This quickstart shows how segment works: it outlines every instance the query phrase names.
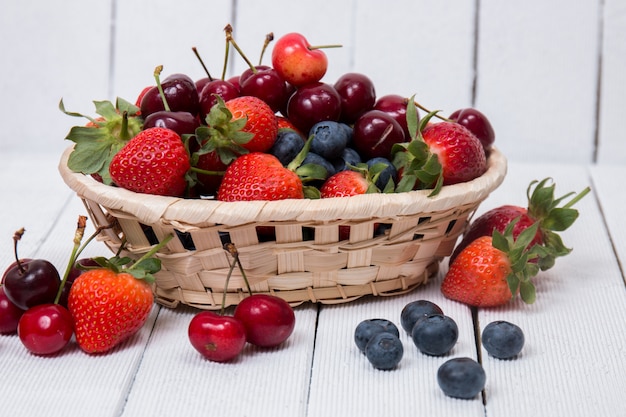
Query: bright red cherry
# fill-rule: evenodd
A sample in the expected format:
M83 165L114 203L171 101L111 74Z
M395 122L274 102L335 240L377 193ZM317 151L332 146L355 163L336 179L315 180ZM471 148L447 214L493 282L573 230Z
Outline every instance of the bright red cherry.
M16 333L19 321L24 312L24 311L13 304L6 296L4 291L4 287L0 286L0 334L12 334Z
M295 315L291 306L283 299L275 296L263 294L253 294L240 302L237 306L234 313L234 317L242 323L245 328L246 334L246 340L250 343L262 347L272 347L277 346L285 341L293 332L295 325Z
M495 133L493 128L487 117L483 113L476 109L472 108L466 108L457 110L451 114L448 118L464 126L474 134L479 139L482 144L484 149L488 153L492 146L495 140Z
M219 362L224 362L229 361L235 358L242 352L246 342L246 335L244 326L239 320L231 316L225 316L209 311L204 311L195 315L190 322L188 329L188 337L193 347L206 358L212 361Z
M274 45L272 53L272 65L283 79L296 87L320 81L326 73L328 65L328 60L324 51L312 48L308 41L302 34L296 33L288 33L277 40Z
M31 352L38 355L48 355L56 353L62 350L69 342L73 334L73 323L72 316L66 308L58 304L40 304L26 311L22 316L19 322L17 331L20 339L24 346Z

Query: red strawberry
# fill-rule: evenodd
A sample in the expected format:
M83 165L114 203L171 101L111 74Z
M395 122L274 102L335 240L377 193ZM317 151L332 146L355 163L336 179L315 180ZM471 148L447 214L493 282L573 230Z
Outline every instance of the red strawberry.
M232 113L232 119L237 120L242 119L246 120L245 125L241 131L250 133L254 135L251 140L241 145L250 152L266 152L271 148L275 141L278 129L278 122L275 114L270 107L270 106L260 99L252 96L242 96L227 101L225 104L226 108Z
M320 188L321 198L339 197L346 197L368 193L379 192L374 183L367 169L363 167L358 167L353 170L346 170L338 172L327 179Z
M106 352L139 330L145 322L151 310L153 303L153 294L148 284L137 279L128 273L117 273L109 269L94 269L81 274L71 286L68 301L68 308L74 320L76 339L81 349L89 353Z
M464 233L463 238L456 248L450 259L450 263L471 242L481 236L491 236L495 229L502 233L513 220L517 219L512 232L514 238L518 237L521 232L539 221L539 227L530 245L543 245L544 252L539 260L541 269L546 270L554 265L555 258L569 254L572 250L565 247L557 232L563 231L570 227L578 217L578 211L571 207L590 191L589 186L563 206L559 207L562 201L573 193L554 199L555 184L546 185L550 178L546 178L540 182L536 181L531 182L527 190L528 204L526 208L513 205L503 205L490 210L475 219Z
M278 200L287 199L300 199L304 198L303 184L298 175L290 169L284 167L276 157L270 154L258 152L253 152L239 157L229 165L225 173L218 191L218 199L222 201Z
M530 279L538 273L539 267L531 261L538 255L532 250L527 249L537 230L538 222L523 231L515 241L512 236L513 222L507 228L503 234L495 231L493 236L482 236L472 242L460 252L450 267L443 280L441 290L445 297L474 307L493 307L506 304L519 292L524 302L531 303L535 301L535 288Z
M112 159L109 170L112 179L119 186L135 192L167 196L182 196L187 186L185 175L190 168L189 156L179 135L173 131L165 128L155 127L141 131L122 148Z
M392 150L393 162L398 171L401 178L396 188L398 192L409 191L413 189L432 189L431 196L437 195L443 185L449 185L469 181L482 175L487 170L486 156L481 143L475 135L462 125L452 122L429 123L431 118L436 115L436 111L428 114L418 122L417 111L413 97L408 101L407 110L407 124L412 139L408 142L396 144Z

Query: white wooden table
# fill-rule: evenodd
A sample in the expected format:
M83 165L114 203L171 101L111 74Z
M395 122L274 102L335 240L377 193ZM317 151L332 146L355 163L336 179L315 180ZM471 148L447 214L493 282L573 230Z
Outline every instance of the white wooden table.
M158 305L140 333L106 355L86 355L73 343L55 358L29 355L16 336L0 336L0 366L2 378L2 416L113 416L287 416L452 416L626 416L626 293L622 266L626 260L626 234L620 214L626 202L622 179L626 174L624 166L538 165L510 163L506 181L481 205L480 212L504 203L525 204L525 188L531 180L554 177L559 195L591 186L594 190L576 206L582 213L577 223L562 236L575 251L537 279L538 299L531 307L518 302L496 309L480 310L474 318L467 306L444 299L439 291L441 275L409 294L383 299L367 298L339 306L304 305L296 308L297 326L287 344L270 351L248 347L234 363L218 364L205 360L191 347L186 334L189 321L198 311L184 306L173 310ZM62 270L68 258L77 215L86 214L81 204L57 174L58 155L13 153L0 156L0 180L3 185L3 201L0 210L0 267L6 267L12 260L12 232L23 226L27 231L20 244L20 256L47 258ZM399 324L401 308L409 301L426 298L440 305L460 326L460 340L447 357L428 357L418 352L405 332L400 333L406 351L398 370L376 371L356 348L352 339L355 326L362 320L382 316ZM445 396L436 383L436 370L446 359L462 356L481 359L487 375L486 395L472 400L457 400ZM514 322L526 332L526 347L516 360L497 360L476 349L473 333L498 318ZM88 247L85 256L111 254L99 241ZM38 167L35 174L25 167Z

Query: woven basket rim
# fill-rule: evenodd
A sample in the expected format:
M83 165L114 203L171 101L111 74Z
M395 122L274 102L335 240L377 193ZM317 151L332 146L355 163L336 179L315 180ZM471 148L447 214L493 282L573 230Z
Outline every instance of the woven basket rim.
M66 164L73 149L73 145L64 151L59 163L59 171L64 181L79 197L94 201L109 209L124 212L132 215L145 224L164 223L195 226L222 224L232 226L261 222L292 221L298 222L315 221L331 221L339 219L366 219L410 215L418 213L434 212L483 200L503 182L507 171L507 160L497 148L492 148L488 161L488 169L482 176L466 183L444 186L436 197L428 197L430 190L424 190L387 194L368 194L342 198L262 201L226 202L204 199L188 199L136 193L128 190L103 184L84 174L71 171Z

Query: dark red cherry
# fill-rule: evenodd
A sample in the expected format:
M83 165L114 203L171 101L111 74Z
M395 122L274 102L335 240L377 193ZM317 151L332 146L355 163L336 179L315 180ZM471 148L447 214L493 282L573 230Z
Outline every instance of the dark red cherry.
M454 111L448 118L464 126L474 134L479 139L483 146L485 152L489 152L495 140L495 133L491 124L486 116L478 110L473 108L465 108Z
M410 136L407 125L406 114L409 99L400 95L390 94L379 97L374 105L374 109L382 111L390 115L398 122L404 131L407 140ZM418 120L419 118L419 112L418 114Z
M206 84L203 88L200 94L200 113L203 121L217 101L216 95L222 98L225 102L229 100L240 96L240 88L228 81L217 79Z
M5 276L4 287L7 298L20 309L26 310L39 304L52 303L56 297L60 284L60 276L55 266L47 260L39 259L34 259L24 263L21 262L10 269Z
M165 79L161 84L165 98L171 111L185 111L195 115L199 113L199 98L195 83L191 78L183 74L172 74ZM156 112L165 110L162 98L157 87L155 85L146 92L141 101L140 107L142 116L146 117L151 114Z
M241 95L252 96L259 98L268 104L273 111L277 112L285 108L289 97L286 83L273 68L262 68L256 67L256 73L252 73L246 77L240 76L240 83Z
M341 121L347 124L352 124L365 112L372 109L376 100L375 88L372 80L363 74L357 73L348 73L341 76L334 85L334 87L341 97L341 104L342 108L341 117Z
M380 157L391 159L391 149L394 144L405 142L406 138L403 130L399 123L390 115L379 110L370 110L357 119L354 125L353 132L353 147L357 150L364 160Z
M296 128L302 132L309 132L312 126L321 121L338 121L341 115L341 98L333 86L325 83L316 83L305 85L297 89L289 99L287 107L287 117Z
M144 121L143 129L154 127L166 128L174 131L181 136L185 134L193 134L196 128L200 126L198 117L188 112L178 111L179 112L165 111L158 111L147 116Z
M19 308L8 299L4 291L4 287L0 286L0 334L12 334L16 333L19 321L25 310Z

